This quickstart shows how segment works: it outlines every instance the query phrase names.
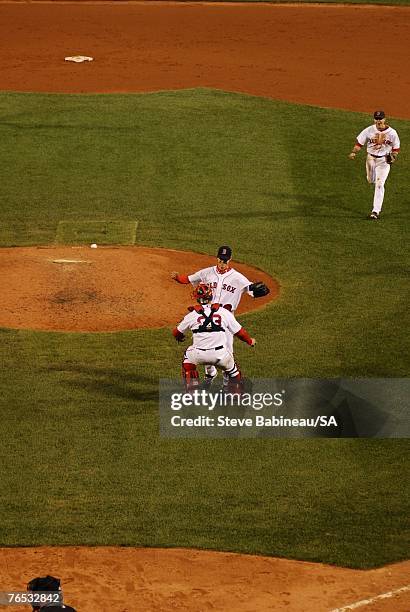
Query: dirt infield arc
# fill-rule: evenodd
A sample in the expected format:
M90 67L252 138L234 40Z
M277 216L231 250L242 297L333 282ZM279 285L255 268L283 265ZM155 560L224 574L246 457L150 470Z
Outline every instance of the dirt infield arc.
M137 92L198 87L208 87L263 96L300 103L370 112L383 107L390 116L409 118L410 81L406 59L410 45L410 12L406 7L315 5L292 5L152 2L138 3L107 2L90 4L79 1L72 3L13 3L0 5L0 90L54 92ZM95 57L88 65L64 63L64 57L79 54ZM372 50L376 41L383 46L383 53L377 53L377 65ZM382 87L380 75L388 76L388 87Z
M64 577L63 585L66 602L76 606L79 612L181 612L282 612L327 612L367 598L372 599L382 594L392 593L409 583L410 562L401 563L370 571L357 571L320 564L228 553L180 549L164 549L104 547L95 548L77 547L46 548L0 549L0 555L5 564L0 577L0 590L8 589L23 590L28 580L37 575L47 573ZM371 606L360 608L365 612L408 612L409 592L405 591L386 599L372 601ZM9 612L21 612L22 608L10 607Z

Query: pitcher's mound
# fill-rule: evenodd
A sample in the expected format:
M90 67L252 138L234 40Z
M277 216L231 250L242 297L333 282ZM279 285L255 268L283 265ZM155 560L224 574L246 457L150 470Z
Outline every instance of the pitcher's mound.
M97 248L64 246L60 247L29 247L0 249L0 275L2 279L2 291L0 295L0 327L44 330L88 332L125 330L176 325L184 315L187 307L192 301L191 295L192 287L181 285L171 279L171 272L189 273L216 264L215 257L196 253L145 247L101 247ZM239 313L262 307L278 295L279 287L277 281L258 269L234 263L235 267L252 281L262 280L270 287L271 293L265 298L254 299L248 296L243 297Z

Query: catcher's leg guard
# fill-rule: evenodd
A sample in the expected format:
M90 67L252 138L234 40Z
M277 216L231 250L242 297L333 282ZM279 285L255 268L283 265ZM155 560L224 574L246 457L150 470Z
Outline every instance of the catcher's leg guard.
M235 361L233 365L234 366L229 369L224 371L224 380L227 380L226 381L239 378L239 380L242 376L241 377L241 372L236 362Z
M226 392L231 393L238 393L240 394L243 390L243 380L241 372L238 367L238 365L235 361L233 367L228 370L224 371L224 388Z
M242 394L243 390L243 379L241 373L239 372L237 376L233 377L230 377L228 383L226 387L224 387L228 393Z
M182 365L182 373L185 384L186 390L191 391L199 386L199 375L197 370L196 365L185 361Z

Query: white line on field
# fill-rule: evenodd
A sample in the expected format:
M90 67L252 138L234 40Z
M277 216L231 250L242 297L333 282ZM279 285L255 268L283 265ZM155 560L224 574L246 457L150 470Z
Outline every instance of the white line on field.
M136 222L133 222L133 231L132 229L133 244L137 243L136 242L136 236L138 224L138 221L134 221Z
M382 594L369 599L362 600L345 606L340 608L334 609L329 612L346 612L364 606L371 604L379 600L390 598L396 595L410 590L410 585L407 585L396 590L388 592Z

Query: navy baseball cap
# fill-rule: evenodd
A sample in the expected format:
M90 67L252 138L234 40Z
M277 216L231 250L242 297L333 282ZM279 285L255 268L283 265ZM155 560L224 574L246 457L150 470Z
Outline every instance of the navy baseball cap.
M385 114L383 110L378 110L374 112L374 119L377 120L381 120L385 118Z
M221 260L225 262L229 261L231 259L232 255L232 249L228 246L220 246L218 250L217 257Z

